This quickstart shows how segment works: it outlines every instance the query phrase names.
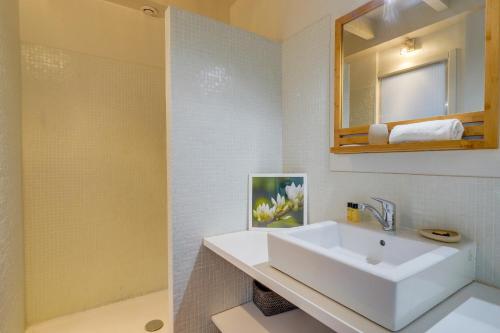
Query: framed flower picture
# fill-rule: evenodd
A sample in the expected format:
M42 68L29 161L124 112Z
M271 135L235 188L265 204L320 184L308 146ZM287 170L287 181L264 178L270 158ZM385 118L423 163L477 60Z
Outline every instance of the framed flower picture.
M268 230L280 228L288 228L302 226L307 224L307 178L306 174L250 174L249 179L249 230L264 229Z

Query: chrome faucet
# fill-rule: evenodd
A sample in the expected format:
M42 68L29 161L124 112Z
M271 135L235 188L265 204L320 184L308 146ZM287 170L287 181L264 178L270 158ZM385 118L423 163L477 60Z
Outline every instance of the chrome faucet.
M395 219L396 205L388 200L377 198L372 197L372 199L382 204L382 214L377 209L372 206L368 204L363 203L359 205L360 210L364 212L366 210L372 213L372 214L376 219L383 227L384 231L395 231Z

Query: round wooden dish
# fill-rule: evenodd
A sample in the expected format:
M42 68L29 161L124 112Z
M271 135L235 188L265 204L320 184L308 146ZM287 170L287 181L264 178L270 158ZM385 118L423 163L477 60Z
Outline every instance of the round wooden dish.
M455 243L460 241L461 239L461 234L455 231L439 229L423 229L418 232L424 237L434 240L442 242L451 243Z

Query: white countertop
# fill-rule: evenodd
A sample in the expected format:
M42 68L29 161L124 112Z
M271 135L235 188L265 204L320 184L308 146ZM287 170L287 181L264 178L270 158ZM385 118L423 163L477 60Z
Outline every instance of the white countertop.
M500 306L474 297L470 298L432 327L427 333L469 332L496 333L500 333Z
M243 231L219 236L208 237L204 239L204 245L211 250L256 280L262 283L297 306L305 312L327 326L339 333L350 332L366 332L372 333L391 332L357 313L327 297L270 266L268 262L267 233L262 231ZM420 333L428 330L472 297L493 304L500 305L500 290L476 282L467 286L419 318L401 331L407 333Z

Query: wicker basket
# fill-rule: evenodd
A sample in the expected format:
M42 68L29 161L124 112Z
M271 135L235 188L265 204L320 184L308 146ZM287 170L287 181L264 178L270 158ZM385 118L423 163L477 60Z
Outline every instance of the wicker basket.
M253 281L253 301L265 316L270 316L275 315L292 310L298 308L268 288L256 281Z

